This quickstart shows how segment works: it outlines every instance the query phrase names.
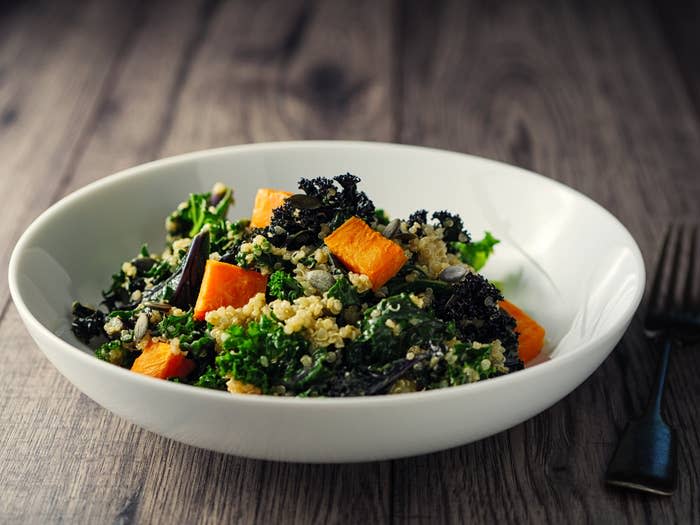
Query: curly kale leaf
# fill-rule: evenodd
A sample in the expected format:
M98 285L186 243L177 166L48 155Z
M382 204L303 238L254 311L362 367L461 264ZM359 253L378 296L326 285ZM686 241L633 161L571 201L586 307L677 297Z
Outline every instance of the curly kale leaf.
M290 302L304 295L303 288L293 276L281 270L278 270L271 274L268 283L267 291L268 299L280 299L290 301Z
M449 293L436 296L435 309L438 317L446 321L454 322L460 335L460 340L475 342L488 343L498 339L507 351L507 357L517 355L517 336L515 332L515 320L497 305L503 298L499 290L481 275L469 272L462 280L452 285Z
M118 366L129 368L133 363L136 357L136 353L131 351L123 345L122 340L112 340L103 344L95 350L95 356L99 359Z
M321 177L310 179L301 179L298 186L308 196L301 205L298 199L290 198L284 204L273 211L271 223L264 231L265 236L276 246L296 249L303 245L319 245L321 241L320 234L325 228L331 231L335 229L352 216L357 216L369 224L375 221L375 206L365 193L357 189L359 178L348 173L330 179Z
M174 315L165 316L157 325L154 335L160 335L168 339L178 338L181 350L188 352L188 357L193 358L197 361L205 360L213 356L214 348L214 341L208 333L206 323L202 321L198 321L194 320L192 311L188 311L183 315L178 316Z
M490 232L486 231L483 239L479 241L469 242L456 242L452 243L452 248L459 256L461 260L478 271L485 265L488 258L494 251L494 246L500 242Z
M427 211L423 209L414 212L410 215L407 221L409 227L416 223L422 226L423 225L427 224Z
M71 329L77 338L86 344L89 344L90 340L101 335L104 335L103 326L105 322L105 314L101 311L83 305L77 301L72 304L72 313L73 319L71 325Z
M219 390L226 390L226 379L221 376L215 367L208 366L205 371L201 374L193 384L195 386Z
M464 228L463 222L460 216L446 211L440 211L433 213L432 218L437 221L443 229L443 240L448 243L455 242L461 242L468 243L470 240L470 235Z
M331 297L340 300L344 307L361 304L360 295L350 282L347 277L343 276L336 281L327 292L328 297Z
M430 312L418 308L410 299L408 294L403 293L383 299L375 306L367 310L360 324L361 334L348 349L348 358L351 363L362 364L384 365L390 362L403 358L411 346L425 346L429 343L442 341L455 335L452 323L444 323Z
M226 331L227 337L223 344L224 352L215 359L221 377L230 377L245 383L257 386L266 394L270 392L272 386L293 383L303 367L301 357L310 353L308 341L297 334L286 335L281 324L273 319L264 316L257 322L251 322L245 326L233 325Z

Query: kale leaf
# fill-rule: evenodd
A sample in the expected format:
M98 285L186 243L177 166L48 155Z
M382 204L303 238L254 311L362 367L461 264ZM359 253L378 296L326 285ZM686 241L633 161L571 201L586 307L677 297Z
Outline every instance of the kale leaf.
M409 294L403 293L380 300L378 304L367 310L360 324L361 334L348 349L347 353L349 361L354 364L385 364L403 358L411 346L425 346L431 342L440 342L454 336L454 327L452 323L445 323L438 319L431 313L416 306L410 299Z
M435 310L439 318L449 322L454 322L462 341L487 343L499 339L507 352L506 356L510 357L517 354L517 336L515 332L515 320L497 305L503 298L499 290L481 275L474 273L468 273L462 280L451 285L450 293L438 295L435 300Z
M233 325L226 331L227 337L223 343L224 352L215 359L221 377L230 377L245 383L257 386L266 394L270 392L271 387L293 382L303 367L300 360L302 356L310 354L308 341L298 334L286 334L281 324L270 317L264 316L258 321L249 323L245 326Z
M279 269L270 275L267 288L268 298L286 300L290 302L304 295L303 288L293 276Z
M477 271L481 269L485 264L488 258L494 252L494 246L500 242L490 232L486 231L483 240L465 243L459 241L452 243L452 248L459 256L462 261L469 265Z
M359 305L361 302L360 296L356 289L350 282L347 277L343 276L336 280L336 281L327 292L328 297L331 297L340 300L344 307L355 305Z
M284 204L273 211L270 225L264 230L264 234L275 246L296 249L303 245L317 246L322 242L320 234L326 229L326 233L335 229L352 216L357 216L369 224L375 221L375 206L365 193L357 189L359 178L348 173L330 179L321 177L310 179L301 179L298 184L300 189L305 192L307 198L297 199L290 197Z
M105 322L105 316L103 312L83 305L77 301L72 304L72 313L73 319L71 325L71 329L77 338L86 344L92 339L97 336L104 335L103 326Z

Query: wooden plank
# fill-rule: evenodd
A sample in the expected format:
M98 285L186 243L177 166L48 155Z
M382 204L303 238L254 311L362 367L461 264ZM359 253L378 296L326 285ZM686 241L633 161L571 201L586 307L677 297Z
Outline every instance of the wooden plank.
M164 146L164 154L169 155L191 150L246 142L314 138L359 138L390 141L394 135L391 107L392 79L392 15L390 1L379 2L322 2L317 5L301 2L246 2L223 6L194 64L180 99L180 105Z
M164 130L163 155L242 142L318 137L363 137L370 128L369 138L391 140L394 127L390 101L392 85L391 70L392 25L390 2L363 2L352 3L264 2L241 2L219 5L200 48L196 50L186 82L174 101L177 105L170 129ZM318 466L260 462L202 452L172 443L168 451L153 450L169 468L150 471L142 488L142 497L134 514L136 521L147 521L155 514L165 521L268 523L350 522L365 523L386 522L389 518L390 463ZM178 490L177 498L167 498L165 489ZM332 45L340 34L347 46Z
M10 195L0 210L0 273L5 277L11 247L32 219L52 202L75 152L79 150L90 119L91 112L100 97L116 59L135 22L132 3L104 5L98 2L78 2L70 3L38 2L17 7L2 18L5 29L0 50L0 139L0 195ZM7 287L3 285L0 289L0 304L5 306L9 293Z
M179 83L178 69L187 45L200 27L199 5L193 2L151 2L143 11L133 12L130 5L118 3L76 7L89 9L82 19L65 4L56 4L56 10L21 12L26 18L22 24L11 24L17 40L13 71L27 67L26 76L13 74L12 81L0 87L0 93L11 93L23 103L16 126L24 126L2 137L8 152L24 143L37 144L35 155L9 156L29 170L24 182L39 198L17 201L17 208L35 214L64 193L122 167L152 159L159 152L159 132L169 110L167 94ZM3 357L3 391L7 394L0 398L0 478L7 481L0 497L0 522L78 522L130 522L148 470L166 468L152 449L165 450L169 442L139 429L105 411L78 392L60 376L38 352L20 322L13 305L8 306L0 327L0 353ZM56 26L78 42L59 46L59 51L31 47L29 39ZM76 82L87 82L72 69L79 60L87 60L85 77L93 78L94 94L82 88L74 93ZM47 107L35 107L35 99L19 88L34 81L37 100L41 94L60 107L53 112ZM58 129L49 138L40 122L47 120L43 111L52 117ZM43 85L47 61L55 61L49 87ZM2 224L13 223L8 217L17 210L4 208ZM95 48L95 63L81 48ZM1 179L22 182L8 173ZM70 150L64 152L68 140L73 140ZM74 117L79 108L83 113L78 121ZM67 37L58 34L53 38L58 42ZM10 239L2 239L3 246L10 244ZM10 46L2 46L10 57ZM65 113L67 122L57 120Z
M183 2L145 8L139 15L139 28L111 72L109 84L91 110L80 145L62 170L62 182L54 188L54 198L117 169L169 153L247 140L312 136L320 125L332 126L338 136L359 136L362 126L373 125L375 138L389 140L392 132L392 116L389 103L391 31L389 3L350 6L288 4L281 10L278 3L204 3L202 7ZM0 400L0 425L8 430L0 440L0 475L11 480L0 501L0 521L142 521L229 522L388 521L390 463L338 466L286 465L253 461L201 451L160 438L121 421L76 392L36 351L19 353L16 349L34 346L19 323L15 308L10 305L0 326L0 355L7 356L5 374L10 394ZM352 46L350 55L324 50L343 27ZM294 106L292 119L273 113L262 119L270 104L283 109ZM245 122L229 109L232 99L247 112ZM358 23L365 10L375 21L368 26ZM381 59L369 67L367 57L374 52ZM47 175L35 175L34 185L45 184ZM239 74L248 86L238 90ZM331 117L323 116L329 107L335 112ZM52 407L53 399L60 399L61 407ZM319 107L314 96L326 97ZM277 43L269 36L281 34ZM25 30L32 32L31 18Z
M613 211L634 234L650 263L665 221L672 219L697 219L700 179L694 173L700 160L700 134L696 115L648 6L633 9L616 3L547 5L513 2L453 2L429 10L423 2L407 2L402 19L402 141L449 148L499 159L530 168L579 189ZM396 522L591 522L600 523L691 522L700 520L695 488L700 481L696 408L697 386L691 352L676 353L666 400L668 417L681 433L680 487L673 499L647 499L605 489L602 477L623 425L643 404L655 365L655 349L646 348L638 318L611 358L579 389L542 415L498 436L448 452L394 463L394 505Z
M697 59L700 54L700 36L697 31L700 24L700 6L697 2L685 0L675 0L670 2L654 1L660 23L667 41L675 56L679 70L684 78L686 87L694 103L696 112L700 115L700 64Z
M141 28L129 44L129 49L120 63L91 120L92 126L83 151L76 156L66 175L67 182L61 192L66 194L95 180L122 169L156 159L161 155L164 128L168 127L174 112L176 99L189 72L193 53L201 43L213 12L212 3L205 0L193 2L175 2L164 0L150 3L141 16Z

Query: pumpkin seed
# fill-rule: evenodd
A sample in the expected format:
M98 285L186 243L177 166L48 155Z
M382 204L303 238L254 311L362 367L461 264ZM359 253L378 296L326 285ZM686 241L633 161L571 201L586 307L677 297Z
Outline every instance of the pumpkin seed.
M438 278L443 281L448 282L456 282L462 279L468 272L467 267L456 265L446 267L439 275Z
M304 194L294 194L286 199L286 202L290 203L294 207L299 209L312 210L321 207L321 202L317 199L308 195Z
M335 282L335 280L329 272L322 270L311 270L305 275L310 284L320 292L324 292L331 288Z

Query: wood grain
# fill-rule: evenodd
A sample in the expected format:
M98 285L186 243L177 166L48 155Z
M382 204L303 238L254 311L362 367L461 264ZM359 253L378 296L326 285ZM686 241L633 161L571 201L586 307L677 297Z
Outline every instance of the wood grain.
M277 3L224 2L150 4L138 13L137 24L119 50L99 100L88 113L76 150L65 166L51 200L112 171L169 153L261 139L304 137L324 121L333 126L334 132L323 130L324 135L350 136L367 126L375 127L374 138L391 140L390 80L391 34L383 31L391 25L389 3L346 5L290 4L281 12ZM0 328L0 352L7 357L5 372L11 386L9 396L0 400L0 424L10 430L0 437L0 477L13 480L0 498L0 519L28 522L72 521L119 522L287 522L388 521L390 494L384 487L390 480L390 465L308 466L258 462L198 450L149 434L105 412L66 383L37 352L16 353L15 349L33 347L11 305ZM375 22L368 27L357 23L345 34L353 51L341 54L329 45L335 31L367 11ZM371 50L384 60L368 66L363 60ZM47 395L61 405L59 412L46 411ZM328 102L316 107L316 95L328 98ZM32 181L38 186L49 177L43 174ZM61 82L71 80L66 70ZM347 92L335 99L337 89ZM37 212L47 204L36 203ZM48 451L36 458L36 450Z
M65 175L74 155L82 149L92 110L98 104L120 50L129 39L135 15L132 3L100 5L96 2L77 2L67 4L47 2L20 5L3 18L2 44L0 50L0 156L0 194L14 196L3 205L0 227L0 242L4 248L0 256L0 273L5 281L10 249L29 222L52 202L62 186ZM5 305L9 295L6 285L0 288L0 304Z
M449 148L511 162L569 184L606 206L631 230L651 264L665 221L696 219L700 193L700 122L692 52L699 40L687 29L674 40L675 30L689 25L660 6L590 3L363 1L154 1L149 3L81 0L74 2L14 2L0 16L0 192L11 196L0 209L0 270L4 278L11 245L30 220L63 194L119 169L170 154L243 142L312 138L392 140ZM155 436L111 415L78 392L60 376L32 344L4 287L0 287L0 480L0 523L86 522L265 523L545 523L699 523L700 434L696 407L700 386L694 371L697 348L673 354L665 412L681 437L680 488L671 499L650 498L605 489L601 477L624 423L642 406L651 382L656 353L642 338L639 317L607 362L570 396L539 416L509 431L458 449L404 460L353 465L296 465L248 460L195 449Z
M532 169L577 188L613 211L636 237L646 254L653 254L666 221L696 219L700 179L691 174L700 159L698 122L680 77L648 11L614 4L563 4L542 6L515 2L445 2L427 13L422 2L408 3L401 32L406 39L401 140L451 148L511 162ZM559 522L569 520L599 523L687 522L700 520L694 491L700 474L697 455L685 454L681 464L681 487L673 500L652 500L607 490L601 479L623 424L642 406L651 381L655 354L643 341L638 318L630 331L611 358L579 389L543 414L503 434L451 452L398 462L394 470L396 520L424 522L442 521L459 522L467 516L478 522L508 521ZM681 445L684 451L698 451L696 426L697 414L687 403L688 396L697 398L698 383L691 366L691 353L677 353L667 398L667 418L682 431ZM434 507L421 505L426 485L438 495L453 494ZM434 460L438 471L449 467L460 475L435 476Z

